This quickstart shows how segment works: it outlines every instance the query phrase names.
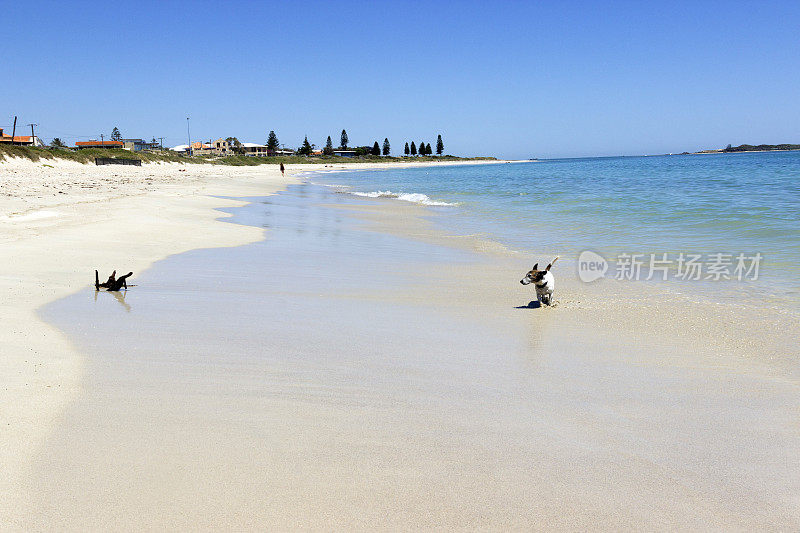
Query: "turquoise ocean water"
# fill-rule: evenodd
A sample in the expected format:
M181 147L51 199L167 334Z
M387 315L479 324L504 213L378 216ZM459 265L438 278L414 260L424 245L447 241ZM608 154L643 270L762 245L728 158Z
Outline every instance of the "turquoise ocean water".
M723 299L760 298L774 306L796 309L800 300L797 266L800 258L800 152L564 159L508 164L396 169L376 171L345 171L313 175L312 182L333 186L341 193L426 204L438 213L434 220L446 230L466 234L480 234L535 257L552 251L575 261L583 250L593 250L610 262L606 277L632 276L633 268L621 264L643 262L641 280L646 278L652 254L660 267L668 266L668 281L679 290L702 293ZM695 255L695 271L680 265L680 253L686 262ZM746 270L736 271L740 257ZM628 260L624 254L639 256ZM755 278L754 261L759 269ZM660 270L654 279L664 276Z

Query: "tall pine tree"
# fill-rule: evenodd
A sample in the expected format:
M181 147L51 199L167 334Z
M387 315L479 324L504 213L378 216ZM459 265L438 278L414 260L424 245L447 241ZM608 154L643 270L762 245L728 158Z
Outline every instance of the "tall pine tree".
M409 143L407 141L405 144L404 151L404 153L407 157L410 153Z
M383 152L382 152L384 156L389 156L390 154L390 144L387 137L384 141L383 144Z
M328 136L326 142L326 144L323 150L323 154L328 156L333 155L334 151L332 144L332 140L330 136Z
M425 143L423 142L421 142L418 148L419 154L420 156L424 156L425 154Z
M439 134L437 140L436 151L437 155L441 156L444 150L444 146L441 134Z
M380 147L378 143L378 141L375 141L371 151L371 155L378 156L380 155Z
M275 132L271 130L269 133L267 143L266 145L268 154L274 155L277 151L279 147L279 142Z
M306 135L304 139L303 145L297 150L298 154L307 156L311 154L313 150L311 145L308 140Z
M113 141L120 141L122 138L120 131L117 127L114 127L112 131L110 139Z
M417 149L415 144L412 140L410 147L410 151L411 155L417 155Z
M345 129L343 129L341 135L340 141L340 145L342 149L347 149L349 140L348 137L347 133Z

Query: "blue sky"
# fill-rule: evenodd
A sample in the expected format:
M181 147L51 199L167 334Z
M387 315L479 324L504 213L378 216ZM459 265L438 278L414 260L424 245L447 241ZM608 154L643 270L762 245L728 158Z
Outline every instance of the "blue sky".
M330 134L335 142L346 127L352 144L371 144L388 136L396 153L406 140L433 142L441 132L448 153L516 158L669 153L743 143L800 142L800 2L745 3L557 2L140 2L5 2L2 7L0 42L9 47L1 56L0 126L10 129L14 114L21 124L40 123L39 132L46 140L58 136L71 142L107 134L117 125L125 137L165 137L165 145L186 143L186 117L190 116L193 140L235 136L244 141L265 143L268 131L274 128L281 142L296 148L306 136L320 146Z

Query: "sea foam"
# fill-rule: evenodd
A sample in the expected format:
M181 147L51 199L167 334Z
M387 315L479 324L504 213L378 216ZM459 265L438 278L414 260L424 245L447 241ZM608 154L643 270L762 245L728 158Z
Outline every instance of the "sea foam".
M350 194L357 196L372 198L390 198L430 206L454 206L459 204L433 200L425 194L419 193L396 193L389 191L375 191L369 192L347 191Z

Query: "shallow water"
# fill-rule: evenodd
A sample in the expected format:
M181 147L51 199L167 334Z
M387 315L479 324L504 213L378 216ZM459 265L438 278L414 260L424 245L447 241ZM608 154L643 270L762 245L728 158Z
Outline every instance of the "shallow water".
M342 191L427 204L443 215L436 220L450 231L481 234L536 257L553 252L574 260L584 250L593 250L612 263L607 275L615 275L614 263L620 254L641 254L647 264L651 254L668 254L673 285L684 292L700 291L716 300L731 302L743 297L767 301L775 306L800 310L800 291L796 266L800 261L800 152L569 159L499 165L455 166L397 169L313 175L313 182L342 186ZM701 254L706 268L716 253L733 254L728 269L733 276L739 253L750 259L758 253L763 257L757 281L746 275L743 281L698 282L674 279L680 254ZM701 278L711 274L704 269Z

